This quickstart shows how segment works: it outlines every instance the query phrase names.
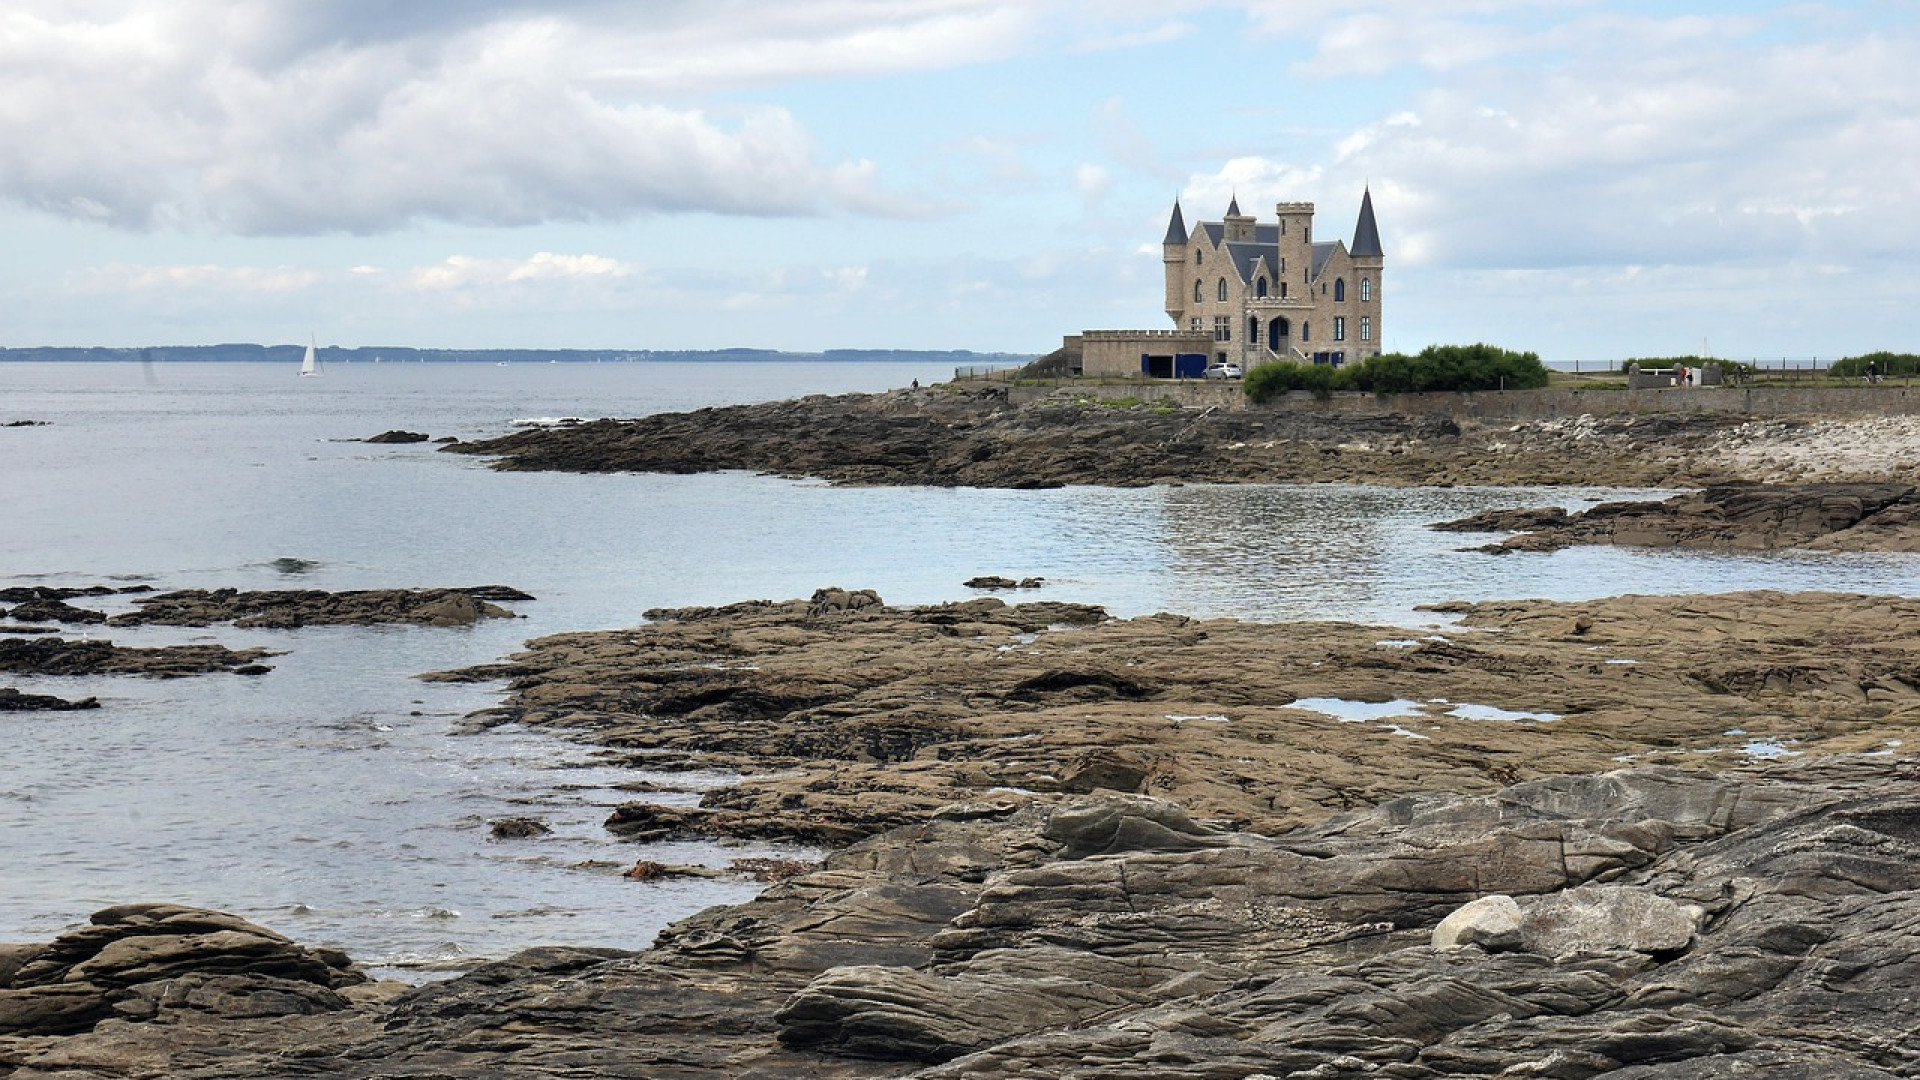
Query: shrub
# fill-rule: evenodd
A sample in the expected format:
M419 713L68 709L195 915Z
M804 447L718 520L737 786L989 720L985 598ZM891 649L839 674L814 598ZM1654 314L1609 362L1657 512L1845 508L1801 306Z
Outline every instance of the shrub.
M1256 404L1292 390L1307 390L1323 400L1337 390L1359 390L1383 394L1404 392L1465 391L1538 388L1548 385L1549 373L1534 352L1515 352L1484 344L1464 346L1430 346L1415 356L1388 352L1345 367L1280 362L1260 365L1245 376L1245 393Z
M1710 358L1695 356L1673 356L1669 357L1635 357L1622 362L1620 370L1624 375L1629 367L1637 365L1641 370L1654 369L1669 369L1680 366L1699 369L1709 362L1715 362Z
M1838 360L1828 369L1831 376L1852 378L1865 376L1869 362L1877 363L1877 372L1882 376L1909 376L1920 374L1920 356L1913 354L1897 354L1885 350Z
M1283 361L1268 363L1256 367L1243 379L1243 391L1252 402L1261 403L1293 390L1307 390L1323 401L1329 397L1334 389L1344 388L1343 372L1328 365L1314 365Z
M1481 343L1463 346L1429 346L1416 355L1387 353L1372 357L1348 371L1347 378L1354 387L1382 394L1405 392L1466 391L1539 388L1548 385L1549 373L1535 352L1516 352Z

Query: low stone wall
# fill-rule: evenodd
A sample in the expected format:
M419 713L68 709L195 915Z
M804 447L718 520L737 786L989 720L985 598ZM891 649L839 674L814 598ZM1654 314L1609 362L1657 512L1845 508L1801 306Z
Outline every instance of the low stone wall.
M1177 381L1104 385L1063 380L1057 387L1023 386L1010 388L1010 399L1019 404L1052 396L1086 396L1102 399L1137 398L1143 401L1169 401L1185 407L1356 414L1450 415L1463 418L1518 421L1597 414L1685 412L1751 416L1889 416L1920 415L1920 386L1828 387L1713 387L1640 389L1597 388L1384 395L1341 393L1324 402L1300 391L1255 407L1247 403L1240 382Z

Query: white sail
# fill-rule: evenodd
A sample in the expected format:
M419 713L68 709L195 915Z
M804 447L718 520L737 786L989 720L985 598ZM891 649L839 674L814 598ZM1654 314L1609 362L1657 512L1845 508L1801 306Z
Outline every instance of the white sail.
M299 373L301 377L318 376L320 372L318 368L315 345L311 339L305 351Z

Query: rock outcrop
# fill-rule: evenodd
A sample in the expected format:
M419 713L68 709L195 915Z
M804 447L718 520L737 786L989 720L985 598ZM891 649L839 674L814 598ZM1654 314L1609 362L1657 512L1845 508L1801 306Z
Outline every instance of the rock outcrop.
M10 1080L610 1076L957 1080L1560 1077L1620 1080L1913 1077L1920 1069L1920 769L1902 750L1920 725L1920 599L1773 593L1446 605L1459 626L1411 640L1377 627L1108 618L1096 608L993 600L894 609L866 590L826 589L807 599L659 611L641 628L545 638L509 661L451 677L510 679L510 699L481 723L515 720L569 730L650 771L740 769L747 780L692 807L624 807L613 824L639 835L802 836L837 848L817 866L766 867L772 885L751 903L702 911L663 930L650 950L541 947L405 993L355 982L349 963L219 915L161 906L120 909L51 944L0 947L0 1076ZM1324 710L1360 701L1393 703L1349 723ZM632 889L677 870L642 858Z
M184 590L155 594L138 599L136 609L113 616L108 623L117 626L148 625L202 626L228 622L240 627L281 629L317 625L369 625L405 623L439 626L465 626L484 618L512 618L514 614L497 603L534 599L526 593L502 585L444 589L386 589L331 592L320 590L242 591L228 588L212 590Z
M1713 774L1654 767L1536 780L1484 795L1418 794L1265 837L1232 830L1149 796L1092 795L1044 802L959 804L847 848L744 905L712 909L667 928L650 951L544 947L396 996L340 984L354 978L340 960L192 912L197 945L134 945L108 963L103 931L81 931L83 944L0 949L0 1012L16 1035L0 1039L0 1071L14 1080L102 1080L125 1077L522 1077L627 1076L956 1080L1073 1077L1079 1080L1525 1076L1671 1078L1912 1076L1920 1053L1920 961L1911 930L1920 920L1920 812L1910 762L1854 756ZM1505 907L1518 916L1483 940L1434 945L1435 932L1462 906Z
M23 675L135 675L159 678L173 678L220 672L247 675L261 674L271 669L258 661L277 654L267 649L234 649L212 644L148 647L121 646L102 639L74 640L56 637L0 637L0 671Z
M0 712L53 711L75 711L99 708L99 700L94 697L72 700L50 695L28 694L12 687L0 687Z
M342 953L303 947L276 933L228 914L168 904L133 904L99 911L89 925L44 945L6 946L0 954L0 1035L67 1035L90 1030L104 1020L166 1022L168 1012L201 1013L223 1018L255 1018L338 1010L349 1007L340 990L369 982Z
M1808 424L1684 412L1582 416L1498 424L1445 415L1409 416L1388 409L1308 411L1190 409L1099 401L1067 391L1026 404L1010 405L1005 388L956 385L926 391L844 395L529 429L445 448L495 457L495 468L518 470L693 473L735 469L843 483L1028 488L1081 484L1127 486L1182 482L1367 482L1397 484L1585 484L1671 488L1749 479L1920 480L1920 417L1895 417Z
M706 793L697 807L635 803L614 813L608 827L633 838L759 837L838 845L922 819L940 806L1106 792L1167 797L1196 815L1264 834L1415 790L1487 791L1523 778L1613 769L1621 758L1732 767L1758 753L1868 752L1920 737L1920 600L1754 592L1709 597L1627 597L1571 603L1528 601L1445 606L1462 624L1441 634L1330 623L1271 625L1159 615L1118 621L1083 605L976 600L922 607L797 600L660 611L639 628L546 637L507 661L434 678L509 680L511 697L473 723L515 722L576 732L650 770L735 770L745 775L739 786Z
M1555 550L1579 544L1608 544L1736 550L1795 548L1844 551L1920 552L1920 488L1909 484L1819 483L1795 485L1725 484L1659 501L1629 501L1604 503L1572 516L1556 508L1493 511L1433 526L1448 531L1521 531L1518 535L1480 549L1496 553Z

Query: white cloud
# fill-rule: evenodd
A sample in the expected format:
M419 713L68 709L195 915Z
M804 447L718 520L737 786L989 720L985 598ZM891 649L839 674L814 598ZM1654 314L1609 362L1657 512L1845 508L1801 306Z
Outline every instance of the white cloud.
M643 271L636 265L597 255L569 255L540 252L524 260L501 259L454 255L437 264L413 269L406 276L408 288L428 292L510 287L522 284L608 282L639 276Z
M311 269L280 267L230 267L208 264L191 264L148 266L112 263L67 274L66 285L72 291L90 294L186 294L242 296L284 295L309 289L323 281L327 275Z
M0 66L9 79L0 107L0 196L52 214L137 230L178 227L267 235L389 231L426 218L487 225L616 219L658 211L777 216L846 213L903 216L919 212L917 201L884 191L873 160L822 161L811 136L788 110L771 104L692 105L688 94L801 76L952 65L1014 47L1029 20L1016 9L974 0L827 0L770 7L733 0L718 3L405 5L414 15L380 15L381 4L314 5L268 0L237 7L214 0L137 0L82 9L54 0L25 0L0 17Z
M1225 211L1230 201L1237 200L1243 212L1270 219L1275 202L1311 199L1321 185L1321 169L1316 166L1304 166L1253 156L1232 158L1213 173L1190 175L1180 190L1183 206L1190 207L1189 220L1217 220Z
M1909 258L1920 231L1920 39L1892 33L1801 44L1755 41L1750 22L1592 17L1553 32L1574 43L1547 68L1528 63L1489 64L1468 74L1441 76L1405 110L1343 137L1326 167L1326 182L1340 190L1372 181L1390 258L1400 265L1438 264L1479 267L1604 264L1697 265L1741 261L1809 260L1841 266L1880 256Z
M1112 178L1108 170L1096 164L1081 163L1075 171L1075 187L1081 198L1089 202L1096 202L1106 197L1112 186Z

